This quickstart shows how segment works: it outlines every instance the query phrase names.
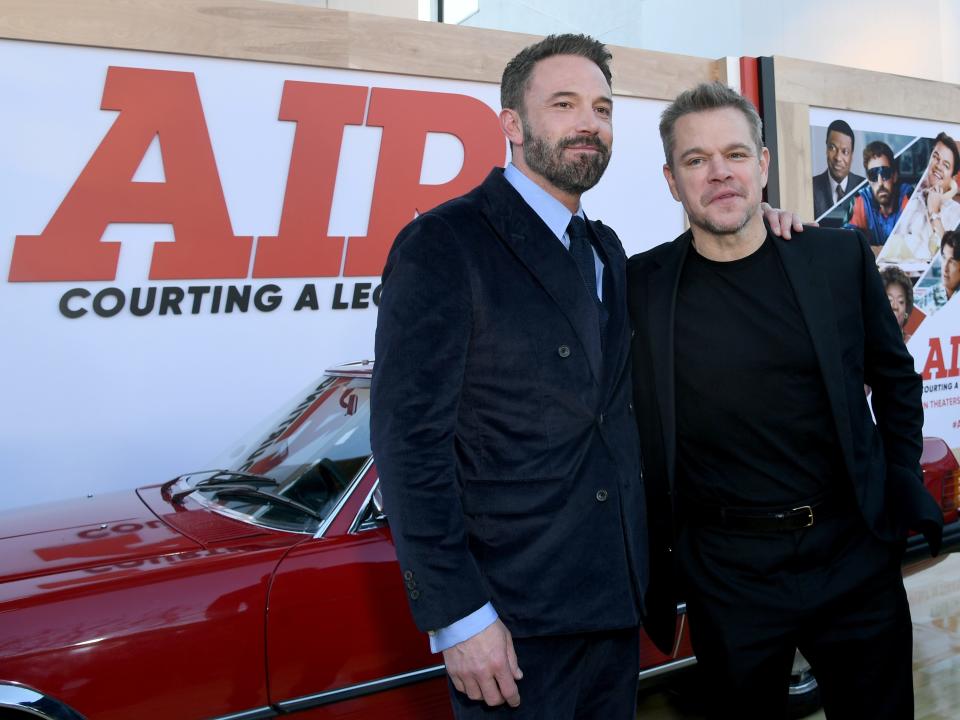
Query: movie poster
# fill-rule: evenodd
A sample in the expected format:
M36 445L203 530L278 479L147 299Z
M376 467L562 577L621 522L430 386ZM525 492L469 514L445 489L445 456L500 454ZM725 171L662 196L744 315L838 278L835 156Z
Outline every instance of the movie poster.
M960 125L814 108L811 113L812 186L816 219L824 226L860 228L871 243L890 303L923 380L924 436L942 438L960 458L960 302L960 199L957 192L960 181Z

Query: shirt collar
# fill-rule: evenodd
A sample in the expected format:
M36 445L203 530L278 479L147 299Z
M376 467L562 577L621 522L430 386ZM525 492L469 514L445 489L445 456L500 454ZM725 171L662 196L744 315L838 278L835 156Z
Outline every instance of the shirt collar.
M504 171L504 177L514 188L541 219L558 239L562 240L573 214L562 203L533 181L511 162L507 166ZM576 215L585 218L582 207L578 207Z

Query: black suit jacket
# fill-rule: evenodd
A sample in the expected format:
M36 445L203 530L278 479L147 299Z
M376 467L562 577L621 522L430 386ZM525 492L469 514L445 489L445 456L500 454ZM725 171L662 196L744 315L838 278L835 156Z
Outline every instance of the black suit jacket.
M604 287L610 317L602 348L595 299L591 298L569 253L496 168L479 188L420 216L400 233L387 259L379 313L372 387L372 442L387 511L415 622L424 630L444 627L491 601L510 631L521 637L636 626L647 578L645 516L636 424L632 414L629 354L630 332L625 303L625 255L616 234L598 222L591 223L606 267Z
M841 472L852 483L861 513L871 531L883 541L894 542L904 538L910 528L923 530L934 551L939 547L943 514L923 484L921 466L923 413L921 403L922 384L887 300L870 246L858 231L809 228L793 241L773 240L801 309L821 369L844 462ZM672 644L677 596L672 548L677 526L673 496L676 461L676 425L674 371L674 309L680 274L693 237L689 231L675 240L628 260L628 302L635 333L632 358L635 394L644 458L651 533L651 581L647 599L647 632L662 650ZM869 399L877 418L874 424L863 385L873 388Z
M833 196L827 170L813 177L814 211L814 217L818 218L836 204L836 198ZM865 181L865 178L856 174L851 172L849 173L844 198L849 198L855 191L859 185Z

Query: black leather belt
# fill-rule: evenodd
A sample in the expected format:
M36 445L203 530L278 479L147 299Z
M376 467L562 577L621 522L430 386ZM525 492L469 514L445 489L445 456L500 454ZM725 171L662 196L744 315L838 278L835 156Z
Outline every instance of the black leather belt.
M734 507L709 506L694 502L685 502L683 511L688 520L695 526L713 526L732 530L765 532L792 531L808 528L823 520L837 515L843 505L835 495L787 508L774 510Z

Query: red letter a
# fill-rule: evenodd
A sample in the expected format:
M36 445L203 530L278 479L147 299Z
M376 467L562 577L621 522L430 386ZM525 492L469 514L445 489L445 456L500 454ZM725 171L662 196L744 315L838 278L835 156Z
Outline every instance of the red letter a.
M234 278L247 277L252 237L234 237L193 73L112 67L108 70L101 109L121 111L118 117L40 236L17 236L8 280L14 281L115 280L120 243L100 241L109 223L172 223L176 242L155 244L149 278L158 279ZM166 182L133 182L133 177L151 143L158 134Z

